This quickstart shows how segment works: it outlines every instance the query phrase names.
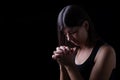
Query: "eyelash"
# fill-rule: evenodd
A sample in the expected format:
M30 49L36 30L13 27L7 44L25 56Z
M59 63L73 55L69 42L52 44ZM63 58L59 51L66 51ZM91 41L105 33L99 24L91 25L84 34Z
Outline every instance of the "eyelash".
M71 32L68 33L71 35L72 35L78 32L76 31L78 30ZM63 34L66 35L66 33Z
M68 34L74 34L78 32L76 31L72 32Z

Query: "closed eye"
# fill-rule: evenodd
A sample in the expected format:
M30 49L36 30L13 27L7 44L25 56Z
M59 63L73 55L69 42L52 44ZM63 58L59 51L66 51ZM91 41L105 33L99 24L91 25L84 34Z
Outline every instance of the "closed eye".
M72 35L78 32L78 28L76 28L69 30L65 30L64 33L65 35L70 34L68 35Z
M78 32L76 31L72 32L68 33L70 34L74 34Z

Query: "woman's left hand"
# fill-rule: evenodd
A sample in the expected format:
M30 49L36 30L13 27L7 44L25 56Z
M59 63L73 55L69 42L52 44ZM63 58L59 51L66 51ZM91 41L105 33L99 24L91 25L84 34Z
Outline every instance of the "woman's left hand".
M66 46L60 46L59 49L60 51L61 49L62 53L58 60L58 61L64 65L65 66L70 66L75 64L75 60L74 62L75 58L75 48L70 48ZM53 53L56 54L56 52Z

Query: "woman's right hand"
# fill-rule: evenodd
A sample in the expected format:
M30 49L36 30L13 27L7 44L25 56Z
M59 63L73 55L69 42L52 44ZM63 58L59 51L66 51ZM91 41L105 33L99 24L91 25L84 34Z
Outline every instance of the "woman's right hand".
M53 51L53 53L52 58L56 60L57 60L57 61L59 64L68 65L74 64L74 56L75 58L74 53L75 49L74 48L70 48L66 46L59 46L61 47L57 47L55 51Z
M56 47L56 50L54 51L53 52L52 58L55 60L59 60L65 53L65 46L59 46L61 47Z

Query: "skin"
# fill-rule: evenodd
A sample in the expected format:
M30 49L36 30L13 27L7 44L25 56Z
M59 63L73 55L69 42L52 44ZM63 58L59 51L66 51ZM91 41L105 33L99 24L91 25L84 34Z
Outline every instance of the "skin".
M66 27L64 30L65 36L66 34L67 40L68 40L75 44L76 45L81 47L77 52L77 54L75 54L75 52L76 48L70 48L66 46L61 46L57 47L55 51L53 53L52 58L57 61L60 67L60 80L84 80L84 79L81 75L81 73L77 70L76 65L77 64L83 64L88 58L89 57L94 46L90 47L89 47L86 45L88 36L88 32L87 32L89 27L89 23L86 21L84 21L81 27L70 28ZM95 64L92 69L89 79L90 80L109 80L109 78L113 69L116 67L116 58L115 51L112 46L108 45L109 44L104 44L104 45L100 47L94 60Z

